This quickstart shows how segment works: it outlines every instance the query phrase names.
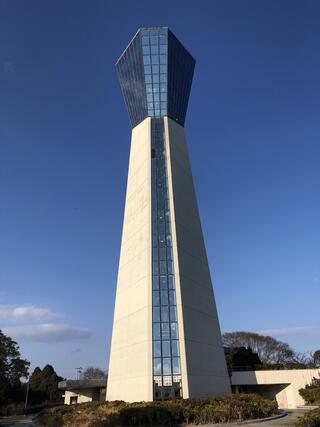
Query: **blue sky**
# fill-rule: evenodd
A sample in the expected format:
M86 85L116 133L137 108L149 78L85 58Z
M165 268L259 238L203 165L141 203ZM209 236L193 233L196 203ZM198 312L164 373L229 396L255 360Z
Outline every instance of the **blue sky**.
M197 60L186 124L186 132L222 331L246 330L263 331L290 343L297 351L310 351L320 347L319 305L320 301L320 167L320 96L320 32L319 28L320 4L316 1L277 0L163 1L156 6L148 1L84 1L0 0L0 327L19 341L23 356L32 361L32 366L50 363L64 376L74 377L76 367L92 365L106 368L110 343L117 271L123 214L131 129L115 71L114 63L140 25L168 25Z

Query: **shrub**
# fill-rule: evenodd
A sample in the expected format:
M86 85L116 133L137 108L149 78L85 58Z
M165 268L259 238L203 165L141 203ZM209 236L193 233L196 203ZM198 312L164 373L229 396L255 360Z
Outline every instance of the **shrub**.
M299 418L298 422L296 423L295 427L320 427L320 408L318 408L306 413L303 417Z
M320 402L320 385L318 384L310 384L312 385L307 385L306 387L299 390L299 393L304 400L308 403L312 404L315 403Z
M141 402L129 404L124 402L112 402L98 403L98 402L51 408L41 412L38 418L39 423L46 427L56 426L77 427L113 427L174 426L181 424L197 424L216 423L236 421L243 421L248 419L263 418L278 413L277 405L275 401L266 400L256 395L242 394L210 399L186 399L157 402Z

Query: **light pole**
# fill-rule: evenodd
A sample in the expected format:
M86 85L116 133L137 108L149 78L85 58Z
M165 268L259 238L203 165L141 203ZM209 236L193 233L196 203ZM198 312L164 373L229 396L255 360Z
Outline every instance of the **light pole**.
M30 380L28 377L27 385L26 394L24 407L26 410L28 401L29 388L29 384Z

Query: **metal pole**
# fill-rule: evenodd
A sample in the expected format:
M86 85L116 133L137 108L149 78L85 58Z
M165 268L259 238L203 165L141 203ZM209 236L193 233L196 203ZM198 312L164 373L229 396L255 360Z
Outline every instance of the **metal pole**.
M28 401L29 388L29 384L30 380L28 380L27 385L26 395L25 399L25 403L24 407L26 410Z

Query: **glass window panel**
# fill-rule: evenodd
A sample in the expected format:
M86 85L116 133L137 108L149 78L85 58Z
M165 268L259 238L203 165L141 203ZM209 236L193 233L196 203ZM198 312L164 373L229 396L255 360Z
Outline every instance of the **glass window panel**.
M166 261L160 261L160 274L164 275L168 272L167 271Z
M159 294L159 292L157 291L153 291L153 303L154 307L156 305L160 305Z
M173 274L174 272L173 263L172 261L168 261L168 272L169 274Z
M172 366L173 374L180 374L180 358L176 357L175 357L173 358L172 359Z
M153 109L149 109L148 111L148 115L152 117L154 117L154 110Z
M172 252L172 248L168 248L167 251L167 259L172 260L173 258Z
M152 280L153 288L154 289L159 289L159 276L153 276Z
M160 110L155 110L155 117L160 117Z
M160 287L163 289L167 289L167 276L163 275L164 276L160 276Z
M152 64L159 64L159 56L157 55L153 55L151 56L152 62Z
M161 246L165 246L166 242L166 238L164 234L159 234L159 245Z
M166 249L164 248L160 248L160 255L159 253L160 260L166 260Z
M159 91L159 84L157 83L153 83L153 91L154 93L158 93Z
M157 248L153 248L153 258L154 260L158 259L158 249Z
M142 36L148 36L150 32L150 30L148 29L144 29L140 32L142 32Z
M174 289L174 276L168 276L168 281L169 287L170 289ZM172 248L168 248L166 249L170 249Z
M170 318L171 322L176 322L177 320L177 316L176 307L170 307Z
M159 102L155 102L154 104L154 108L157 110L160 109L160 103ZM159 230L160 232L164 232L164 230Z
M160 73L167 73L167 65L160 65Z
M153 373L156 375L161 375L161 358L154 358L153 361Z
M170 338L170 330L169 323L161 323L162 333L162 340L169 340ZM154 325L156 325L155 323Z
M178 340L174 340L170 342L172 343L171 344L172 356L179 356L179 342Z
M160 64L166 64L167 62L167 55L160 55Z
M160 74L160 82L162 83L166 83L167 81L167 75L165 74Z
M160 323L153 323L153 339L155 340L159 340L161 339L160 334Z
M159 74L159 65L154 65L153 64L152 69L153 74Z
M163 360L163 373L164 375L168 375L171 374L171 359L169 358L165 358L161 360Z
M151 48L151 54L158 54L159 52L158 45L152 45Z
M161 84L160 86L160 90L162 93L167 91L167 85L165 84Z
M157 74L153 73L152 78L153 76L153 83L155 83L159 84L159 74Z
M160 35L159 40L160 44L167 44L167 37L163 35Z
M147 101L151 103L153 102L153 95L151 94L147 94Z
M169 307L167 306L162 306L161 309L161 316L162 322L169 322Z
M143 46L143 54L145 55L149 55L150 53L150 49L148 45L144 45L146 46Z
M170 341L163 341L162 344L162 357L169 357L171 356L170 351Z
M161 101L167 101L167 93L161 93Z
M158 358L156 357L161 357L161 341L154 341L153 344L153 357Z
M159 268L158 263L159 262L155 261L153 263L153 275L158 275L159 273Z
M158 93L154 93L154 101L156 102L160 102L160 98Z
M167 104L166 102L162 102L161 105L161 110L166 110Z
M150 93L152 93L152 84L146 84L146 90L147 94Z
M144 55L143 57L143 61L145 65L149 65L150 63L150 56L148 55Z
M161 290L161 305L168 305L168 292L165 290Z
M144 65L146 66L144 66L145 74L151 74L151 66Z
M158 37L156 36L151 36L150 39L150 43L153 44L151 45L158 44Z
M145 82L148 84L152 83L152 80L151 75L146 75L145 78Z
M152 110L153 108L153 102L148 102L148 108Z
M157 36L159 34L159 30L157 29L150 29L152 30L148 30L150 31L150 35L153 36Z
M178 332L177 323L171 323L171 335L172 339L178 339Z
M168 246L172 246L171 237L171 235L167 235L166 238L166 243Z
M153 322L160 322L160 307L153 307Z
M166 54L167 52L167 45L160 45L160 54Z
M169 301L170 305L176 305L175 296L175 292L176 291L173 290L169 291Z
M148 45L149 43L149 37L142 37L142 45Z

